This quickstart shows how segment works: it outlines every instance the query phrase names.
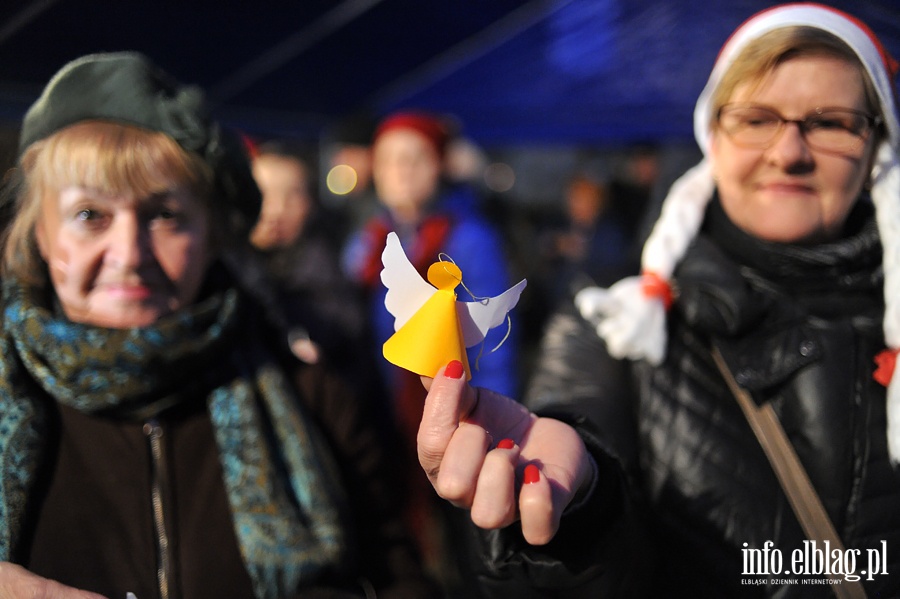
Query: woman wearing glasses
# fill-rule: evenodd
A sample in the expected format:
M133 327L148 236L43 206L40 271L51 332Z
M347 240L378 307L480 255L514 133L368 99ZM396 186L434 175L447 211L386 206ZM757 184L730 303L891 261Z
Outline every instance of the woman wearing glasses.
M893 361L900 343L900 174L897 153L900 131L894 93L896 66L864 24L831 8L805 3L770 8L747 21L728 39L695 109L695 132L706 158L674 184L642 253L643 274L605 289L585 289L577 296L576 309L553 319L525 406L465 383L453 362L432 380L419 437L420 461L439 495L470 511L473 522L486 531L484 585L497 595L586 597L647 595L657 597L828 596L833 585L850 592L857 576L871 596L897 596L900 586L900 475L892 465L900 459L900 374L891 381ZM838 539L801 526L785 489L802 477L794 471L783 487L736 396L750 394L748 412L774 414L789 442L770 451L777 461L794 449Z

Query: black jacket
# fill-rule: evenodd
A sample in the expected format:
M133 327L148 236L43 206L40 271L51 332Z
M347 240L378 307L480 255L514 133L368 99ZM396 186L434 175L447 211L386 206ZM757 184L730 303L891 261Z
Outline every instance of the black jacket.
M687 597L830 597L824 578L802 554L805 538L768 461L709 355L712 344L718 345L740 384L759 402L771 401L848 550L859 550L852 570L868 570L868 550L885 561L865 585L871 597L893 597L900 593L900 478L886 456L885 389L873 380L874 355L885 348L880 323L883 312L881 250L870 204L862 199L851 218L845 238L816 248L765 243L744 234L728 221L717 202L712 202L702 231L675 272L678 299L668 316L668 353L661 367L612 360L591 326L573 310L558 314L550 324L527 402L530 408L569 420L579 427L599 465L600 478L589 504L565 516L559 537L545 548L528 548L511 529L488 537L485 577L487 588L503 588L499 581L514 581L532 587L534 595L567 597L646 596ZM755 575L765 568L748 562L752 549L763 549L767 541L773 542L767 560L771 577ZM812 573L808 576L790 574L796 550Z
M27 540L19 562L35 573L75 587L103 593L112 599L132 590L140 599L158 596L158 544L153 519L154 480L160 480L159 492L166 509L171 597L254 597L252 584L238 546L213 429L203 392L156 417L161 443L159 466L151 460L150 423L97 415L85 415L72 408L58 406L47 443L54 447L31 501ZM245 310L248 319L241 342L250 345L249 335L259 335L280 359L286 373L291 373L299 399L320 430L335 460L348 500L349 556L345 572L329 572L312 586L297 590L290 598L331 599L373 596L401 599L437 597L437 588L425 574L402 519L400 494L392 468L397 458L376 427L370 404L353 394L346 382L319 366L301 364L283 348L283 335L264 326L260 309L253 304Z

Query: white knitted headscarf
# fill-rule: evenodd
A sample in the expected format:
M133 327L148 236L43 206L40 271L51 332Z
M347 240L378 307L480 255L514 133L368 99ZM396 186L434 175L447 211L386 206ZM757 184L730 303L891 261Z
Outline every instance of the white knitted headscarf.
M589 288L576 295L576 303L583 316L595 324L611 355L618 358L643 359L653 364L662 363L667 345L665 314L671 299L667 283L701 225L705 210L715 188L708 154L710 141L711 99L723 76L749 42L773 30L794 26L814 27L829 32L845 42L857 55L876 89L888 136L877 150L871 175L871 196L876 209L876 219L883 247L885 313L883 325L886 343L894 358L900 346L900 163L898 159L900 132L893 82L896 66L871 31L858 20L833 8L811 3L785 4L763 11L750 18L733 33L720 52L709 79L696 104L694 115L695 138L706 157L674 183L662 205L661 213L642 251L642 276L626 278L607 289ZM889 452L893 462L900 462L900 378L898 374L888 385L887 411Z

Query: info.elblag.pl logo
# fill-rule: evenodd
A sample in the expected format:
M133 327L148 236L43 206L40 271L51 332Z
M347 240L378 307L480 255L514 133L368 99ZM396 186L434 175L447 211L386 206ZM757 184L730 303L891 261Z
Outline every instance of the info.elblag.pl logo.
M749 548L748 543L744 543L742 551L743 563L743 575L758 576L813 576L840 577L849 581L859 581L863 575L870 581L876 576L888 574L887 568L886 541L881 541L881 547L865 549L865 553L860 549L848 549L832 548L828 540L820 544L813 540L805 540L802 548L792 550L788 564L781 550L774 547L773 541L766 541L761 549Z

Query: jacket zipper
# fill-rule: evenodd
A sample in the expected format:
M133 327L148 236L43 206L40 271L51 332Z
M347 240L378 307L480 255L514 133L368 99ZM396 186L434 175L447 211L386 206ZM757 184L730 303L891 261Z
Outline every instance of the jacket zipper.
M161 599L170 599L170 589L171 557L170 553L169 540L165 524L165 512L163 500L162 486L166 476L165 454L162 441L163 429L157 419L152 419L145 423L143 430L149 441L151 454L152 476L151 496L154 525L156 535L158 556L157 569L157 575L160 594Z

